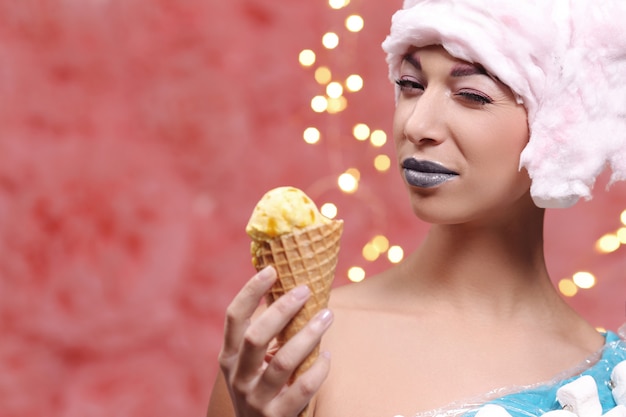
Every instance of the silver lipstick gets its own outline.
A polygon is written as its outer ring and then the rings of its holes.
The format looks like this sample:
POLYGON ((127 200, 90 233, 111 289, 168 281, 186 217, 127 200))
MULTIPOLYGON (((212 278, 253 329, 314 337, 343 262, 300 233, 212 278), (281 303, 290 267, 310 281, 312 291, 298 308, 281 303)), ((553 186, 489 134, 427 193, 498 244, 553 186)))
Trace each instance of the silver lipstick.
POLYGON ((453 179, 459 175, 457 172, 453 171, 438 163, 426 160, 419 160, 411 157, 403 160, 402 165, 404 175, 406 180, 410 185, 421 188, 431 188, 453 179))

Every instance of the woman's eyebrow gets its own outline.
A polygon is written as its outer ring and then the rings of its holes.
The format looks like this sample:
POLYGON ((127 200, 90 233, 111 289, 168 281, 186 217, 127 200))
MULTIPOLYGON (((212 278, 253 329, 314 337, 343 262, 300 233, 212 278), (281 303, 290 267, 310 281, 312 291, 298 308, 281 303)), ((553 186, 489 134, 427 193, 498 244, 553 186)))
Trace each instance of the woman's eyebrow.
POLYGON ((403 58, 403 62, 404 61, 412 65, 416 70, 420 70, 421 72, 421 66, 420 62, 419 57, 413 56, 415 55, 408 53, 410 54, 406 54, 403 58))
POLYGON ((453 77, 460 77, 474 75, 488 75, 487 71, 481 65, 475 64, 458 64, 452 68, 450 75, 453 77))

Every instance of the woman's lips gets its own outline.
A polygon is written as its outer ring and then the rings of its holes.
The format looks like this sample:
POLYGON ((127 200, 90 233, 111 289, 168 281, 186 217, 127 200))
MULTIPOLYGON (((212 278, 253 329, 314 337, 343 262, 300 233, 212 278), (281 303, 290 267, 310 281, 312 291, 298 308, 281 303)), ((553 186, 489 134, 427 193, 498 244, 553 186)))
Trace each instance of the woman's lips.
POLYGON ((423 188, 431 188, 439 185, 454 178, 459 175, 457 172, 453 171, 438 163, 432 161, 420 160, 413 158, 407 158, 402 162, 402 166, 406 180, 412 186, 423 188))

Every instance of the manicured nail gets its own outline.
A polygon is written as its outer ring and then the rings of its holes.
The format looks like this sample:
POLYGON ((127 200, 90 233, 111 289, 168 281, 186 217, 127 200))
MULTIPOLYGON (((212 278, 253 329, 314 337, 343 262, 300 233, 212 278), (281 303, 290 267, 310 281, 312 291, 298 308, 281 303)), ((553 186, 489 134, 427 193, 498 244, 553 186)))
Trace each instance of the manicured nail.
POLYGON ((272 280, 275 278, 276 274, 274 268, 270 266, 267 266, 258 272, 257 276, 259 280, 263 281, 267 281, 272 280))
POLYGON ((316 318, 319 322, 323 324, 327 324, 331 322, 333 318, 333 314, 331 310, 327 309, 323 309, 317 314, 316 318))
POLYGON ((291 291, 292 296, 297 300, 302 300, 307 298, 310 293, 310 289, 306 285, 302 285, 295 288, 291 291))

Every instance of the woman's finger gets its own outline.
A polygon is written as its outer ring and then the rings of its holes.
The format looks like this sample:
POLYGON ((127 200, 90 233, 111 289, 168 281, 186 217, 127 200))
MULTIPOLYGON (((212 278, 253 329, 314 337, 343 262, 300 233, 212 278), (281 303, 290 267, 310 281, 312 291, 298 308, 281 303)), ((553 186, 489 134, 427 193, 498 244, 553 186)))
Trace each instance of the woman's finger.
POLYGON ((249 325, 244 334, 241 348, 239 354, 239 360, 237 365, 236 378, 245 381, 250 379, 259 375, 270 342, 282 330, 295 314, 299 311, 310 296, 310 291, 308 287, 304 285, 293 289, 278 299, 263 312, 253 323, 249 325))
POLYGON ((274 399, 270 405, 270 410, 269 415, 285 416, 290 415, 296 415, 303 410, 317 392, 329 373, 330 365, 330 352, 323 351, 309 370, 306 371, 289 386, 282 390, 280 394, 274 399))
POLYGON ((324 309, 314 316, 304 329, 298 333, 291 339, 279 350, 273 356, 259 381, 257 389, 257 396, 264 398, 271 398, 275 396, 288 381, 295 370, 309 354, 320 342, 323 335, 332 323, 333 317, 332 313, 329 309, 324 309))
POLYGON ((220 356, 220 362, 227 361, 238 354, 243 338, 244 334, 250 323, 250 319, 264 296, 274 283, 277 277, 275 269, 269 266, 259 272, 250 279, 236 296, 226 310, 226 314, 224 336, 224 342, 220 356))

